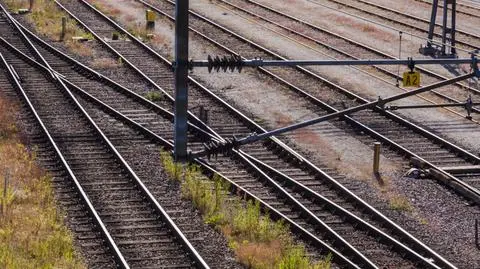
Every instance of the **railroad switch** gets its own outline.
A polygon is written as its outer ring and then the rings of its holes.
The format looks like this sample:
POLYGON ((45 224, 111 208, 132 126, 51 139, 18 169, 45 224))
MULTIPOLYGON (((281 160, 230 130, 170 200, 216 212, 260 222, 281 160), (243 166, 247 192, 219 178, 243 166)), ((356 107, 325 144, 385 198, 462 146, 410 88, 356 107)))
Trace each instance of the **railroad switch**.
POLYGON ((412 178, 417 179, 422 179, 426 177, 429 173, 428 171, 422 169, 414 168, 410 168, 404 175, 404 177, 412 178))

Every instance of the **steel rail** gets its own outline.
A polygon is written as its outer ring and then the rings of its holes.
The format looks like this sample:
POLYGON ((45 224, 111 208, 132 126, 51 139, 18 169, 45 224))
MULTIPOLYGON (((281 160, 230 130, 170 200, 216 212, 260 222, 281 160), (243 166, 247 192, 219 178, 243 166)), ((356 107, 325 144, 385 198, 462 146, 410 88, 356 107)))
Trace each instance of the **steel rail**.
MULTIPOLYGON (((126 95, 159 114, 165 117, 173 123, 174 118, 174 114, 170 111, 149 100, 107 77, 76 60, 71 57, 63 52, 52 46, 37 36, 24 26, 15 20, 18 25, 22 31, 35 40, 44 48, 57 55, 62 58, 73 66, 82 70, 82 72, 88 72, 94 78, 104 84, 111 86, 115 90, 126 95)), ((197 133, 204 138, 213 139, 213 140, 218 139, 218 135, 215 134, 213 130, 209 132, 206 131, 189 122, 188 124, 192 131, 197 133)))
MULTIPOLYGON (((413 25, 403 22, 378 14, 362 9, 353 5, 335 0, 329 0, 329 1, 339 5, 342 5, 353 9, 370 15, 390 22, 395 23, 414 30, 419 32, 426 33, 426 30, 418 26, 413 25)), ((480 49, 480 46, 471 45, 468 42, 456 39, 457 44, 455 47, 459 48, 458 44, 462 46, 466 49, 470 51, 474 51, 480 49)), ((326 6, 326 5, 320 3, 314 0, 307 0, 317 5, 326 6)), ((360 15, 354 15, 362 19, 368 20, 360 15)), ((437 33, 433 33, 437 37, 441 37, 441 35, 437 33)), ((351 14, 351 13, 344 11, 340 11, 346 14, 351 14)), ((433 44, 441 43, 434 40, 433 44)), ((461 33, 457 30, 458 36, 463 33, 461 33)), ((375 20, 371 22, 378 23, 375 20)), ((333 8, 334 10, 338 9, 333 8)))
MULTIPOLYGON (((93 103, 98 106, 109 114, 117 118, 128 125, 137 130, 142 132, 146 136, 156 143, 161 145, 167 148, 172 148, 173 144, 170 142, 165 140, 151 131, 132 120, 118 112, 113 109, 106 104, 94 97, 66 79, 62 77, 61 78, 71 89, 72 88, 78 93, 93 103)), ((356 267, 356 266, 343 257, 335 250, 330 247, 326 247, 328 251, 335 254, 335 260, 339 260, 343 264, 347 265, 350 267, 356 267)), ((307 233, 306 237, 311 241, 318 245, 321 241, 315 237, 312 237, 310 233, 307 233)), ((8 46, 18 54, 23 54, 19 50, 7 43, 8 46)), ((306 231, 302 228, 298 229, 304 233, 306 231)), ((54 71, 56 75, 63 76, 55 71, 54 71)), ((102 79, 102 77, 98 75, 97 79, 102 79)), ((287 222, 293 222, 287 218, 287 222)), ((328 246, 324 243, 320 243, 325 245, 322 247, 328 246)), ((71 61, 77 61, 70 58, 71 61)), ((23 55, 24 58, 29 56, 23 55)), ((49 68, 42 67, 46 70, 49 68)), ((35 62, 31 58, 30 61, 35 62)), ((344 247, 348 247, 346 244, 344 247)), ((0 38, 3 42, 5 41, 0 38)), ((79 62, 75 64, 80 64, 79 62)))
MULTIPOLYGON (((294 156, 321 175, 327 180, 331 182, 344 193, 355 200, 360 204, 366 208, 368 212, 377 218, 383 220, 387 226, 401 234, 406 235, 405 237, 412 242, 431 253, 440 263, 444 264, 448 267, 454 268, 454 266, 426 246, 390 220, 388 219, 375 209, 366 203, 335 180, 316 167, 314 165, 280 141, 275 138, 271 139, 276 143, 286 152, 294 156)), ((84 1, 81 1, 102 16, 116 28, 138 42, 138 44, 150 51, 153 55, 171 65, 171 62, 170 62, 134 37, 110 18, 109 18, 84 1)), ((226 107, 235 112, 248 122, 257 128, 262 132, 267 132, 265 130, 239 112, 217 96, 194 80, 195 79, 190 78, 192 82, 213 97, 222 103, 226 107)))
MULTIPOLYGON (((362 48, 370 52, 389 59, 398 59, 398 58, 348 38, 332 32, 328 30, 312 24, 300 19, 284 13, 254 1, 250 0, 246 0, 247 2, 260 7, 271 12, 289 19, 304 25, 310 28, 346 41, 351 44, 362 48)), ((258 18, 292 33, 300 36, 319 45, 355 60, 359 60, 361 59, 348 53, 342 50, 329 45, 319 40, 306 35, 275 22, 263 16, 259 16, 245 9, 224 0, 220 0, 221 2, 240 10, 250 15, 258 18)), ((416 68, 420 72, 437 79, 444 80, 448 79, 447 77, 435 73, 417 65, 416 68)), ((403 80, 403 76, 399 76, 395 73, 380 67, 374 66, 375 69, 394 78, 394 79, 403 80)), ((466 89, 479 95, 480 95, 480 90, 471 87, 460 82, 455 84, 463 89, 466 89)), ((454 103, 459 103, 461 102, 437 91, 432 91, 432 93, 454 103)), ((480 109, 474 108, 473 109, 476 113, 480 113, 480 109)))
POLYGON ((99 229, 101 234, 105 239, 107 245, 113 253, 113 255, 118 267, 127 269, 130 268, 126 261, 102 220, 100 216, 96 211, 93 205, 70 167, 59 148, 34 107, 16 75, 2 54, 0 52, 1 63, 8 73, 15 87, 20 93, 21 97, 24 101, 36 120, 49 143, 53 148, 62 165, 66 170, 82 200, 86 205, 89 214, 93 217, 94 223, 99 229))
MULTIPOLYGON (((287 59, 269 50, 254 42, 249 40, 230 30, 208 19, 197 13, 190 11, 192 15, 193 15, 221 29, 225 32, 231 35, 236 37, 241 40, 248 43, 253 46, 253 47, 272 55, 278 59, 287 60, 287 59)), ((368 103, 369 101, 335 84, 334 84, 327 80, 312 72, 301 67, 298 67, 297 69, 322 81, 346 94, 350 98, 358 100, 363 103, 368 103)), ((477 162, 480 162, 480 158, 473 154, 456 146, 445 140, 437 136, 430 133, 423 129, 418 127, 415 131, 419 131, 423 135, 434 138, 439 141, 451 148, 457 151, 461 152, 461 154, 470 158, 477 162)), ((396 121, 400 121, 400 117, 390 112, 387 112, 386 115, 393 117, 396 121)), ((404 123, 411 127, 414 125, 404 119, 404 123)), ((155 7, 147 3, 147 7, 154 8, 155 7)), ((143 0, 135 0, 144 3, 146 2, 143 0)), ((173 2, 169 0, 163 0, 169 2, 173 4, 173 2)), ((308 95, 307 93, 302 91, 302 94, 308 95)), ((230 51, 235 54, 237 53, 230 50, 230 51)), ((157 8, 156 11, 160 11, 157 8)), ((448 79, 447 77, 442 79, 448 79)), ((252 2, 251 0, 246 1, 252 2)))
MULTIPOLYGON (((295 180, 257 159, 240 150, 239 152, 247 158, 254 164, 263 168, 279 177, 283 183, 296 189, 299 189, 295 192, 300 193, 304 196, 319 202, 328 207, 332 211, 337 213, 334 214, 340 214, 349 220, 353 225, 360 225, 362 229, 368 233, 374 233, 380 237, 380 241, 385 240, 385 244, 406 252, 407 252, 411 259, 423 264, 422 266, 429 266, 435 268, 440 268, 431 261, 429 257, 424 257, 389 235, 360 218, 350 212, 332 201, 295 180)), ((279 188, 283 188, 264 172, 264 177, 273 183, 270 183, 279 188)))
POLYGON ((267 138, 267 137, 276 135, 291 131, 325 121, 367 109, 382 108, 384 104, 421 93, 430 91, 432 89, 444 86, 454 82, 455 81, 460 81, 477 76, 476 72, 460 76, 444 81, 433 84, 408 92, 401 93, 396 95, 369 102, 353 107, 340 111, 339 111, 315 118, 288 126, 280 128, 261 134, 256 134, 237 140, 238 145, 242 145, 252 143, 267 138))
POLYGON ((476 6, 476 5, 480 5, 480 3, 472 1, 465 0, 467 1, 463 3, 458 3, 456 4, 464 7, 471 8, 476 10, 480 10, 480 6, 476 6), (467 2, 470 2, 468 5, 467 2), (469 5, 472 4, 474 5, 469 5))
MULTIPOLYGON (((276 220, 284 220, 289 225, 290 229, 304 239, 312 243, 321 249, 326 249, 333 254, 333 259, 340 263, 340 265, 344 265, 350 268, 361 268, 335 249, 318 238, 310 232, 288 217, 280 212, 276 209, 238 184, 233 180, 229 179, 228 177, 217 171, 206 162, 201 159, 195 159, 195 162, 202 166, 208 172, 213 175, 217 175, 224 179, 229 185, 231 193, 235 193, 247 200, 258 201, 260 204, 264 212, 268 213, 270 217, 276 220)), ((258 172, 264 173, 264 172, 250 162, 251 166, 258 172)), ((247 162, 249 162, 247 158, 243 159, 247 162)))
MULTIPOLYGON (((163 146, 163 147, 172 149, 173 145, 171 142, 167 141, 153 132, 147 128, 142 126, 109 106, 90 94, 85 91, 76 85, 70 82, 66 78, 61 77, 65 84, 82 96, 109 114, 130 126, 138 131, 142 132, 145 136, 149 138, 154 142, 163 146)), ((24 54, 8 43, 4 44, 8 46, 13 50, 19 55, 24 54)), ((348 262, 341 257, 339 261, 348 265, 348 262)), ((324 227, 324 232, 332 232, 328 227, 324 227)), ((338 254, 332 248, 327 248, 330 252, 338 254)), ((348 243, 342 247, 352 248, 348 243)), ((361 263, 365 266, 368 262, 368 260, 361 263)), ((41 66, 45 72, 48 68, 41 66)), ((372 263, 370 268, 376 268, 372 263)), ((4 41, 1 37, 0 40, 3 44, 4 41)), ((28 58, 25 54, 21 57, 28 58)), ((60 76, 62 75, 56 72, 54 73, 60 76)), ((325 226, 323 222, 318 224, 325 226)), ((311 218, 314 218, 310 211, 311 218)), ((311 238, 310 240, 317 241, 317 240, 311 238)), ((31 62, 35 62, 34 60, 30 59, 31 62)), ((39 66, 41 64, 35 63, 39 66)), ((341 240, 340 237, 336 239, 341 240)))
MULTIPOLYGON (((391 119, 402 124, 426 137, 443 145, 468 159, 469 159, 476 163, 480 162, 480 158, 477 156, 426 130, 409 122, 395 114, 384 110, 377 106, 374 110, 379 113, 390 118, 391 119)), ((460 194, 477 203, 480 204, 480 191, 476 189, 450 174, 442 171, 442 174, 452 180, 448 181, 438 180, 447 186, 451 187, 460 194)), ((257 44, 252 42, 225 28, 215 23, 192 11, 191 14, 200 18, 218 27, 233 36, 235 36, 244 41, 249 43, 253 46, 275 56, 280 59, 286 59, 257 44)), ((369 101, 345 89, 340 87, 301 67, 297 68, 340 90, 349 96, 363 103, 368 103, 369 101)), ((378 135, 376 132, 368 128, 366 131, 387 144, 390 140, 378 135)), ((318 104, 310 95, 301 90, 299 93, 318 104)), ((439 168, 422 158, 421 158, 427 166, 434 168, 439 168)), ((404 151, 402 152, 408 156, 418 156, 409 151, 404 151)), ((396 148, 401 150, 403 147, 395 143, 389 145, 392 145, 396 148)), ((154 5, 147 4, 148 7, 154 9, 154 5)), ((289 87, 294 90, 298 90, 298 88, 289 87)), ((136 0, 144 3, 146 2, 142 0, 136 0)), ((155 9, 158 13, 160 9, 155 9)), ((173 4, 170 0, 169 2, 173 4)))
MULTIPOLYGON (((346 256, 353 256, 352 262, 354 262, 362 268, 379 268, 363 254, 348 242, 344 238, 316 216, 313 212, 306 207, 270 177, 252 161, 252 157, 245 153, 244 152, 234 151, 235 155, 244 163, 255 170, 268 185, 276 190, 282 197, 286 198, 293 207, 306 217, 316 230, 320 230, 324 235, 334 241, 333 246, 337 249, 341 249, 342 254, 346 256), (344 254, 347 252, 348 250, 348 254, 344 254)), ((422 259, 422 257, 417 257, 419 262, 420 261, 424 262, 424 265, 429 264, 427 260, 422 259)), ((406 247, 401 248, 411 254, 411 250, 406 247)), ((392 241, 396 246, 400 246, 398 241, 392 241)), ((380 236, 387 237, 387 235, 380 233, 380 236)), ((365 224, 362 222, 358 221, 357 224, 365 224)), ((344 209, 339 207, 336 208, 345 211, 344 209)))
MULTIPOLYGON (((429 20, 405 13, 386 6, 366 1, 367 0, 355 0, 358 2, 384 10, 388 11, 401 16, 428 24, 430 23, 430 20, 429 20)), ((455 33, 458 33, 471 37, 478 39, 480 39, 480 36, 476 34, 468 32, 464 30, 461 30, 457 28, 455 33)), ((440 24, 435 22, 435 26, 442 28, 444 27, 440 24)))
MULTIPOLYGON (((152 204, 155 211, 160 216, 183 246, 189 253, 198 267, 207 269, 209 267, 188 240, 183 233, 178 227, 140 179, 120 154, 111 142, 93 120, 71 92, 64 82, 66 79, 61 76, 50 67, 44 66, 17 50, 13 50, 19 55, 31 64, 44 71, 52 73, 56 79, 73 102, 101 138, 102 140, 114 154, 115 158, 119 161, 128 173, 130 177, 134 179, 134 182, 146 198, 149 203, 152 204)), ((7 45, 10 49, 15 48, 1 37, 0 42, 7 45)), ((74 86, 78 89, 80 87, 74 86)))
MULTIPOLYGON (((357 60, 360 59, 340 50, 334 47, 328 45, 320 41, 313 39, 286 27, 285 27, 267 19, 265 17, 256 15, 248 11, 230 3, 223 0, 219 0, 222 2, 232 6, 243 11, 275 25, 301 36, 328 48, 330 50, 338 51, 337 52, 357 60)), ((213 43, 217 46, 225 50, 229 53, 234 55, 238 55, 238 53, 228 48, 203 34, 195 29, 190 27, 190 30, 201 37, 213 43)), ((142 0, 136 0, 139 2, 152 8, 157 12, 167 17, 171 20, 174 20, 174 18, 168 14, 150 5, 146 2, 142 0)), ((434 90, 431 91, 431 92, 449 101, 458 104, 462 102, 434 90)), ((395 78, 399 78, 403 80, 403 77, 398 76, 392 72, 375 66, 376 69, 395 78)), ((260 71, 268 75, 273 77, 277 80, 287 83, 277 76, 267 70, 263 68, 259 68, 260 71)), ((473 107, 472 112, 480 113, 480 109, 473 107)), ((468 87, 472 91, 480 93, 478 90, 468 87)), ((427 99, 420 96, 420 98, 424 99, 429 102, 433 102, 427 99)), ((422 69, 417 66, 417 70, 422 70, 422 69)), ((424 70, 422 72, 428 73, 428 71, 424 70)), ((284 16, 289 16, 282 13, 280 13, 284 16)), ((440 77, 443 79, 448 79, 445 77, 440 77)), ((451 111, 458 115, 457 112, 451 111)), ((360 70, 364 73, 366 71, 360 70)), ((396 57, 391 57, 394 59, 396 57)))
MULTIPOLYGON (((448 175, 448 177, 453 179, 452 182, 442 182, 445 183, 451 187, 455 186, 457 191, 463 195, 473 200, 478 199, 475 201, 479 202, 478 197, 479 196, 467 188, 471 186, 464 186, 465 184, 458 179, 454 178, 452 175, 448 175)), ((424 130, 412 125, 411 123, 408 124, 413 126, 411 127, 416 127, 414 128, 421 131, 425 131, 424 130)), ((396 116, 393 116, 395 120, 399 121, 400 118, 396 116)), ((416 156, 416 155, 412 153, 407 151, 411 156, 416 156)), ((402 147, 398 145, 394 144, 396 147, 401 149, 402 147)), ((436 167, 428 162, 424 162, 427 163, 433 167, 436 167)), ((477 157, 474 155, 470 155, 475 158, 477 157)), ((381 113, 385 113, 382 110, 381 113)), ((434 137, 436 137, 435 134, 434 137)))
MULTIPOLYGON (((93 96, 84 91, 77 86, 68 82, 67 83, 74 87, 77 92, 86 98, 90 100, 95 104, 105 110, 110 114, 125 123, 131 126, 138 131, 142 132, 145 136, 149 138, 154 142, 161 145, 165 148, 172 150, 174 145, 171 142, 167 141, 150 130, 118 112, 93 96)), ((337 240, 341 240, 341 237, 324 224, 324 223, 317 219, 318 224, 323 227, 325 233, 332 233, 337 240)), ((344 248, 351 249, 355 253, 355 249, 346 242, 343 246, 344 248)), ((343 260, 343 258, 339 258, 335 257, 335 260, 339 259, 339 262, 343 263, 348 264, 348 260, 343 260)), ((336 255, 340 254, 329 246, 327 249, 336 255)), ((315 218, 311 212, 302 210, 307 214, 305 215, 311 215, 312 218, 315 218)), ((194 161, 200 164, 204 167, 203 163, 201 163, 199 159, 195 159, 194 161)), ((318 241, 315 239, 310 237, 309 241, 318 241)), ((363 261, 363 265, 368 264, 368 260, 363 261)), ((289 197, 294 203, 296 199, 292 197, 289 197)), ((293 222, 290 219, 285 219, 289 222, 293 222)), ((372 265, 368 267, 377 268, 372 265)), ((257 172, 261 173, 261 170, 257 170, 257 172)), ((324 248, 327 244, 325 242, 324 248)), ((264 201, 258 200, 260 202, 264 201)), ((226 180, 225 178, 222 180, 226 180)))
MULTIPOLYGON (((457 10, 456 8, 457 13, 458 13, 473 17, 480 18, 480 15, 475 14, 465 11, 467 10, 462 10, 458 9, 458 5, 459 6, 465 7, 466 6, 462 4, 457 2, 457 10)), ((432 4, 431 2, 424 0, 414 0, 414 1, 427 4, 431 6, 432 4)), ((443 4, 440 4, 439 2, 438 7, 439 7, 443 9, 443 4)), ((475 7, 467 7, 472 9, 475 7)), ((450 11, 450 8, 449 9, 450 11)))
MULTIPOLYGON (((18 26, 17 22, 7 13, 13 23, 17 26, 17 30, 20 32, 24 39, 38 56, 44 62, 46 70, 54 75, 68 95, 94 128, 98 134, 114 154, 117 159, 124 167, 135 181, 134 181, 149 202, 153 205, 156 211, 174 234, 183 246, 190 254, 193 258, 198 266, 202 268, 210 268, 198 253, 167 213, 132 169, 129 165, 123 158, 110 141, 100 129, 82 106, 64 83, 62 79, 48 63, 38 51, 28 38, 18 26)), ((3 38, 0 38, 1 41, 8 44, 3 38)), ((27 57, 30 61, 33 59, 27 57)), ((41 65, 36 67, 42 68, 41 65)), ((3 10, 6 11, 2 6, 3 10)))
MULTIPOLYGON (((124 63, 131 68, 137 73, 139 74, 147 81, 158 90, 165 96, 173 103, 175 99, 171 95, 157 84, 150 78, 144 73, 129 61, 122 55, 118 53, 118 51, 109 44, 102 38, 88 27, 84 22, 80 20, 70 11, 64 7, 61 3, 56 0, 53 0, 58 7, 63 10, 71 17, 79 23, 82 27, 93 35, 97 41, 98 41, 114 54, 121 58, 123 63, 124 63)), ((211 129, 201 121, 192 113, 188 112, 189 119, 196 125, 200 125, 200 128, 207 132, 211 132, 211 129)), ((136 37, 131 36, 139 42, 140 42, 136 37)), ((87 4, 94 8, 88 2, 87 4)))
MULTIPOLYGON (((99 100, 80 89, 76 86, 70 83, 73 86, 83 95, 89 99, 102 106, 106 110, 115 116, 121 118, 129 124, 134 125, 137 129, 142 127, 126 117, 121 115, 120 113, 115 113, 113 109, 109 107, 105 104, 102 104, 99 100)), ((367 267, 372 268, 377 268, 362 255, 346 242, 345 241, 341 248, 351 249, 361 260, 363 265, 371 264, 367 267)), ((330 229, 324 223, 317 219, 319 222, 318 224, 324 227, 324 231, 333 234, 333 236, 336 236, 336 241, 344 240, 330 229)), ((161 144, 166 145, 166 141, 157 136, 153 133, 145 128, 143 128, 145 133, 152 138, 159 140, 161 144)), ((342 263, 349 264, 349 260, 344 260, 340 254, 340 258, 335 259, 340 259, 342 263)), ((336 256, 339 254, 331 248, 328 248, 331 253, 337 253, 336 256)), ((311 217, 314 218, 316 217, 310 212, 311 217)), ((168 143, 168 146, 172 146, 171 143, 168 143)), ((309 239, 312 240, 312 238, 309 239)))

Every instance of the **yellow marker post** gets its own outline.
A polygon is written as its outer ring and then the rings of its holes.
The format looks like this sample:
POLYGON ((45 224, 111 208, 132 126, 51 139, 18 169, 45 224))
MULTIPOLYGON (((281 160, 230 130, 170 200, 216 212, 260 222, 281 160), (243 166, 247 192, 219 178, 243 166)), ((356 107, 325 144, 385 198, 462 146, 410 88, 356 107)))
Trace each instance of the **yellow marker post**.
POLYGON ((403 87, 420 87, 420 72, 416 71, 409 71, 403 73, 403 87))
POLYGON ((146 11, 146 28, 147 30, 151 30, 155 28, 156 13, 153 11, 149 9, 147 10, 146 11))

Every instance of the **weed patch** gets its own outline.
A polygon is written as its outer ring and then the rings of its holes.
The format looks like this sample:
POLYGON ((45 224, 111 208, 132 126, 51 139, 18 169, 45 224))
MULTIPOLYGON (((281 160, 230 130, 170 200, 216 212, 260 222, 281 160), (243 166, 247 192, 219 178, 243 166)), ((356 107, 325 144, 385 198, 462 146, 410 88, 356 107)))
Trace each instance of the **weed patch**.
POLYGON ((407 198, 402 196, 396 195, 392 197, 391 196, 389 203, 390 209, 398 211, 405 211, 409 212, 413 210, 411 205, 407 198))
POLYGON ((229 242, 229 246, 235 251, 238 261, 248 268, 276 268, 287 269, 330 268, 331 255, 329 255, 322 261, 314 263, 307 256, 304 247, 295 243, 289 232, 289 227, 281 221, 273 221, 268 215, 262 213, 259 203, 250 201, 246 202, 236 197, 228 196, 229 185, 216 175, 211 179, 204 177, 199 166, 191 165, 183 167, 175 163, 168 152, 161 152, 161 159, 165 171, 170 178, 180 183, 184 198, 191 200, 196 208, 202 213, 205 221, 224 234, 229 242))
POLYGON ((72 235, 63 224, 63 214, 57 210, 51 185, 51 178, 35 164, 35 153, 30 151, 20 143, 16 135, 17 132, 14 123, 15 106, 8 106, 6 102, 0 98, 0 115, 1 119, 0 130, 0 181, 0 268, 85 268, 74 251, 72 235))
MULTIPOLYGON (((57 7, 54 1, 48 0, 35 0, 32 11, 26 15, 27 20, 34 26, 37 32, 53 40, 59 40, 62 32, 62 17, 68 18, 67 19, 65 35, 63 41, 69 50, 78 55, 83 56, 91 56, 93 53, 89 45, 85 43, 72 40, 72 37, 77 36, 92 40, 93 36, 89 33, 86 32, 77 25, 76 21, 72 19, 64 12, 57 7)), ((5 3, 10 10, 16 11, 20 8, 29 8, 29 1, 23 0, 6 0, 5 3)))
POLYGON ((160 92, 154 91, 152 91, 145 94, 145 98, 153 102, 161 101, 164 100, 164 95, 160 92))

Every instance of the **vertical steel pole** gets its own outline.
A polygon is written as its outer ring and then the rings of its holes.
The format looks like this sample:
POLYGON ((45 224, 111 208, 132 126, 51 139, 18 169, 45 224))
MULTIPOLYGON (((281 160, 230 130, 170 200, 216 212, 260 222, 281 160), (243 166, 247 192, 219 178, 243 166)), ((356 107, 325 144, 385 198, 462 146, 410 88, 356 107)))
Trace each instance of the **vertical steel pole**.
POLYGON ((176 0, 176 8, 175 15, 176 19, 175 24, 175 98, 174 111, 175 115, 174 122, 174 154, 176 162, 185 162, 187 158, 187 117, 188 95, 188 87, 187 83, 188 79, 188 27, 189 22, 188 18, 189 0, 176 0))
POLYGON ((434 31, 435 25, 437 12, 438 6, 438 1, 440 0, 433 0, 432 7, 431 18, 429 28, 428 36, 427 47, 431 48, 432 46, 431 40, 432 42, 433 40, 434 31))
POLYGON ((456 31, 456 0, 450 0, 452 5, 451 10, 452 15, 451 20, 451 27, 450 31, 451 43, 451 54, 455 55, 456 53, 456 47, 455 49, 456 41, 455 35, 456 31))
POLYGON ((442 34, 442 46, 441 53, 443 56, 446 55, 446 51, 447 35, 448 23, 447 25, 448 17, 448 5, 449 1, 448 0, 444 0, 443 3, 443 22, 442 27, 443 25, 442 34))

